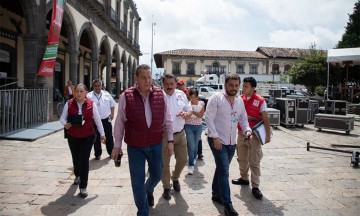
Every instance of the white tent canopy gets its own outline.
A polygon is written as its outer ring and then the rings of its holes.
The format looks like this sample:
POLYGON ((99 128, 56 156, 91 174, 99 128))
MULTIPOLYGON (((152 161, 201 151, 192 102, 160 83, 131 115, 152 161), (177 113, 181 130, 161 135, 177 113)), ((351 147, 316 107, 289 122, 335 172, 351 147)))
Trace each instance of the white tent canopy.
POLYGON ((332 63, 341 63, 344 61, 353 61, 352 65, 353 64, 360 64, 360 48, 345 48, 343 49, 332 49, 328 50, 327 57, 327 62, 332 63))
POLYGON ((327 55, 328 68, 327 79, 327 92, 326 97, 328 100, 329 84, 329 64, 332 63, 337 63, 341 64, 345 62, 351 62, 351 64, 356 65, 360 65, 360 48, 343 48, 341 49, 329 49, 327 55))

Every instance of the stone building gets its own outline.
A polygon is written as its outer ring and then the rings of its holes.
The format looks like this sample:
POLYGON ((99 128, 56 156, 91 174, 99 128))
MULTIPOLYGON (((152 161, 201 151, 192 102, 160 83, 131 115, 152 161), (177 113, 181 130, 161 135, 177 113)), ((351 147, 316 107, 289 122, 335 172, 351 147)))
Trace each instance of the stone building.
POLYGON ((2 84, 16 81, 16 87, 25 88, 41 88, 56 89, 62 91, 68 80, 72 80, 73 83, 83 83, 91 88, 91 81, 96 78, 102 79, 107 89, 117 95, 124 89, 133 84, 133 74, 139 62, 140 51, 139 40, 139 23, 141 19, 137 11, 136 5, 133 0, 67 0, 65 5, 54 75, 50 77, 38 77, 37 73, 44 54, 52 12, 52 0, 13 0, 11 1, 0 1, 0 68, 2 84))
POLYGON ((222 74, 232 73, 231 72, 240 74, 242 77, 247 76, 253 76, 256 80, 261 82, 272 81, 279 82, 281 79, 281 75, 286 73, 296 61, 306 50, 294 48, 260 47, 255 51, 216 50, 184 49, 172 50, 156 53, 154 57, 157 68, 164 68, 164 73, 172 73, 187 82, 187 85, 192 85, 197 79, 205 74, 217 74, 220 78, 222 74))

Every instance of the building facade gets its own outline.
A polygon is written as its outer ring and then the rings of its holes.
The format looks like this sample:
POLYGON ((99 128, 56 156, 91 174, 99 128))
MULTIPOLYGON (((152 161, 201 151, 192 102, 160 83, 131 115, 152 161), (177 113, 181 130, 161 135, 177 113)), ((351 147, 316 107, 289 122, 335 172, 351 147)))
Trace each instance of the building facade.
POLYGON ((2 84, 15 81, 18 88, 45 88, 62 91, 68 80, 71 80, 74 84, 83 83, 90 87, 93 79, 98 78, 103 80, 107 90, 112 91, 117 95, 124 89, 133 84, 133 75, 141 54, 139 43, 139 23, 141 19, 137 11, 136 4, 131 0, 67 0, 65 4, 58 51, 56 61, 54 76, 50 77, 38 77, 37 73, 44 54, 52 13, 52 0, 13 0, 0 2, 0 68, 2 84))
POLYGON ((217 74, 220 78, 222 74, 235 73, 240 74, 241 77, 249 76, 253 76, 257 81, 262 82, 270 81, 279 82, 281 81, 281 75, 286 73, 296 61, 306 50, 289 48, 263 47, 258 47, 256 51, 213 50, 181 49, 161 52, 154 55, 154 57, 157 68, 164 68, 164 73, 171 73, 187 82, 187 85, 193 85, 197 79, 206 74, 217 74))

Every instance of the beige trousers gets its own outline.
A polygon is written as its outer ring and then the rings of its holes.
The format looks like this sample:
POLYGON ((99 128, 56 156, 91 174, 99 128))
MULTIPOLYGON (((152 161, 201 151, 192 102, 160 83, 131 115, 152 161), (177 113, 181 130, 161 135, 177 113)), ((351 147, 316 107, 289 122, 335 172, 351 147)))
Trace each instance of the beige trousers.
POLYGON ((171 188, 170 179, 173 181, 177 181, 179 178, 182 171, 186 165, 187 163, 187 142, 185 134, 184 130, 179 133, 174 134, 174 155, 176 162, 174 172, 173 170, 171 177, 170 174, 170 159, 168 155, 167 154, 167 146, 168 144, 166 134, 163 139, 162 154, 163 169, 162 170, 162 180, 163 188, 165 189, 169 189, 171 188))
POLYGON ((249 175, 248 173, 250 168, 251 174, 251 183, 252 187, 259 187, 260 181, 260 174, 261 176, 260 167, 260 163, 263 156, 261 143, 254 135, 253 138, 249 141, 245 141, 245 136, 244 136, 240 134, 238 135, 237 146, 237 160, 239 164, 241 178, 245 180, 249 180, 249 175))

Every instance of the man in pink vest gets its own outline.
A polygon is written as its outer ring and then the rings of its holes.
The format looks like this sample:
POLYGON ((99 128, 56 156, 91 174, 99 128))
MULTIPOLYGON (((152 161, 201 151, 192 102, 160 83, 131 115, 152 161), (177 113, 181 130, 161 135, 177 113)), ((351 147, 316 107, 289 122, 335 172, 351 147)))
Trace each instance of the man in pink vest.
MULTIPOLYGON (((233 179, 231 183, 238 185, 249 185, 249 176, 248 171, 251 170, 251 177, 252 193, 256 199, 262 199, 263 195, 259 189, 260 179, 260 163, 263 156, 261 146, 261 142, 254 136, 250 139, 246 139, 243 132, 242 128, 238 124, 238 131, 239 131, 237 143, 237 160, 239 164, 240 170, 240 179, 233 179)), ((255 79, 252 77, 248 77, 243 80, 242 94, 241 97, 243 99, 247 114, 248 118, 249 125, 251 128, 261 121, 264 121, 266 136, 265 143, 269 143, 271 139, 270 132, 270 122, 266 111, 267 107, 266 103, 264 98, 254 92, 257 84, 255 79)))
POLYGON ((161 179, 162 171, 162 140, 164 131, 168 141, 166 152, 168 157, 171 157, 174 148, 173 143, 173 123, 171 113, 167 101, 165 93, 159 88, 152 85, 152 79, 149 65, 140 65, 136 70, 134 78, 136 82, 135 86, 131 87, 123 92, 120 96, 119 100, 118 113, 115 121, 114 130, 114 148, 111 155, 112 159, 116 160, 118 154, 122 154, 122 138, 127 144, 127 149, 131 182, 135 203, 138 209, 137 215, 149 215, 149 206, 154 206, 154 198, 153 193, 154 189, 161 179), (146 160, 148 163, 148 168, 149 176, 145 183, 145 178, 146 160))

